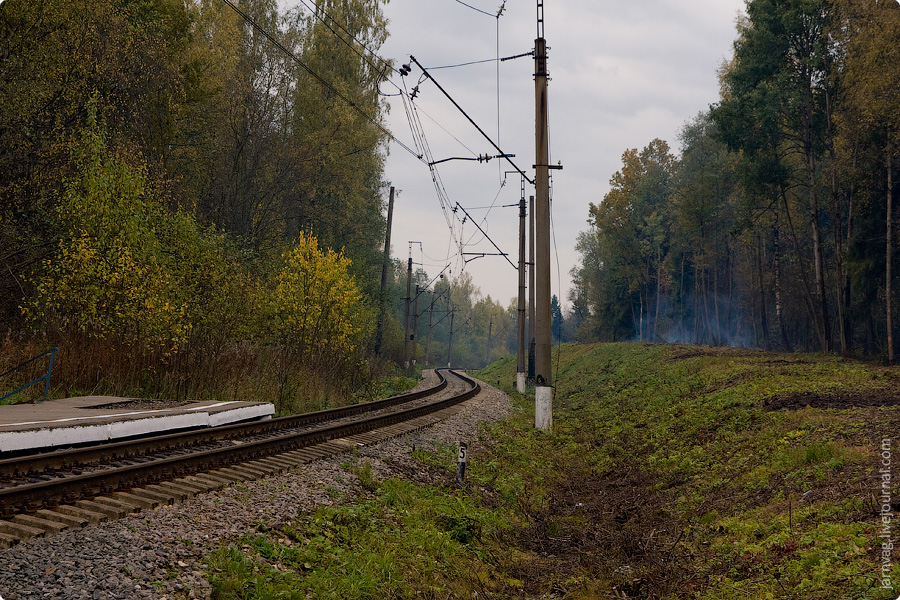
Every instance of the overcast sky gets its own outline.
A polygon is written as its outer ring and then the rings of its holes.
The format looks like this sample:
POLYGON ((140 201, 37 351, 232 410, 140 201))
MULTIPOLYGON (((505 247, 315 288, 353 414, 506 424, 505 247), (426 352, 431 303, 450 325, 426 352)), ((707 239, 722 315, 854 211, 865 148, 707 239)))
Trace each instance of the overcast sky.
MULTIPOLYGON (((552 291, 568 306, 569 271, 579 258, 575 248, 577 234, 587 229, 588 205, 602 200, 627 148, 642 148, 655 138, 666 140, 676 153, 680 150, 677 136, 683 125, 718 99, 717 69, 731 56, 737 16, 744 11, 744 0, 544 0, 544 34, 549 48, 551 165, 560 162, 564 170, 553 172, 552 204, 556 249, 553 261, 552 291)), ((383 9, 389 20, 390 37, 379 54, 403 64, 412 54, 467 113, 507 153, 515 154, 513 161, 533 179, 534 149, 534 63, 530 57, 499 63, 499 128, 497 61, 456 68, 431 68, 496 58, 498 54, 498 9, 502 0, 464 0, 487 15, 453 0, 391 0, 383 9)), ((400 192, 395 202, 391 255, 406 261, 410 241, 423 242, 414 246, 413 258, 433 277, 449 263, 454 276, 465 268, 483 293, 507 306, 517 293, 517 272, 504 258, 494 255, 462 263, 457 242, 465 242, 464 252, 497 252, 469 221, 461 225, 457 217, 451 234, 427 166, 399 145, 392 142, 385 175, 400 192)), ((520 178, 515 174, 503 175, 513 166, 495 159, 488 163, 452 161, 438 165, 438 173, 451 203, 464 206, 512 261, 517 263, 518 209, 500 207, 519 202, 520 178)), ((434 160, 497 153, 430 81, 421 81, 415 103, 434 160)), ((531 52, 537 32, 535 0, 510 0, 499 20, 499 57, 531 52)), ((404 144, 415 147, 403 104, 395 96, 391 100, 390 129, 404 144)), ((410 91, 419 81, 422 72, 414 66, 405 83, 410 91)), ((381 88, 386 94, 397 90, 387 83, 381 88)), ((534 194, 534 187, 526 185, 526 197, 534 194)))

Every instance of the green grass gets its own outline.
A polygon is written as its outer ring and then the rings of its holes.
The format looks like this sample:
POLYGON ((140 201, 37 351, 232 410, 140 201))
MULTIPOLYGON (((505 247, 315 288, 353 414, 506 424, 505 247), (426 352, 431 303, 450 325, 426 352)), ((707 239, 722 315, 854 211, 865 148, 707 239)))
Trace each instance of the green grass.
POLYGON ((333 599, 446 597, 470 586, 480 572, 471 568, 487 550, 481 540, 504 526, 491 511, 479 508, 463 494, 392 480, 380 483, 374 495, 353 504, 322 508, 279 531, 248 536, 237 546, 222 547, 209 558, 210 578, 213 598, 230 599, 304 598, 333 599))
POLYGON ((353 403, 359 403, 386 398, 403 393, 415 387, 418 384, 419 376, 412 376, 394 375, 381 378, 370 385, 359 390, 354 396, 353 403))
POLYGON ((0 405, 11 405, 33 401, 27 398, 21 393, 15 394, 4 399, 0 400, 0 405))
MULTIPOLYGON (((447 486, 428 487, 397 480, 377 481, 366 464, 347 464, 368 492, 359 499, 300 518, 284 531, 259 533, 216 553, 209 562, 214 598, 473 598, 533 598, 850 599, 894 599, 900 591, 882 590, 878 503, 881 440, 900 430, 900 409, 893 406, 769 410, 766 403, 795 394, 863 398, 900 396, 900 370, 834 358, 677 346, 610 344, 563 346, 558 363, 552 434, 533 429, 533 400, 509 390, 516 410, 510 419, 491 426, 470 458, 466 490, 451 488, 456 450, 450 443, 430 452, 416 450, 412 457, 445 475, 447 486)), ((487 382, 514 382, 515 361, 513 356, 487 367, 479 376, 487 382)), ((900 585, 900 568, 887 574, 900 585)))
MULTIPOLYGON (((607 494, 604 512, 614 514, 611 524, 593 521, 594 528, 619 527, 604 539, 630 549, 624 553, 606 550, 593 566, 615 582, 616 562, 628 562, 630 577, 640 580, 635 597, 748 598, 896 598, 898 592, 879 589, 881 539, 877 538, 872 500, 878 490, 872 477, 881 440, 897 430, 897 408, 765 410, 765 400, 789 393, 860 394, 896 379, 898 371, 827 357, 632 344, 563 347, 556 390, 554 433, 547 438, 560 448, 573 444, 582 456, 554 452, 554 466, 567 474, 550 488, 564 487, 577 476, 607 494), (628 481, 628 494, 610 489, 609 480, 628 481)), ((507 360, 485 369, 484 378, 507 380, 515 365, 507 360)), ((900 585, 900 570, 894 569, 893 580, 900 585)), ((563 520, 554 514, 550 519, 565 527, 563 520)))

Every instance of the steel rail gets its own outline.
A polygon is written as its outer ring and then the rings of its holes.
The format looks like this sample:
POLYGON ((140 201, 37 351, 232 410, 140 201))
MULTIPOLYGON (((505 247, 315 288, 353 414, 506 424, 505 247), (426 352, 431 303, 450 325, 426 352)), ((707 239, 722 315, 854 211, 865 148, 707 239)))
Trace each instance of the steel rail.
POLYGON ((96 464, 104 461, 117 460, 181 448, 186 448, 214 441, 271 433, 301 427, 375 411, 414 401, 442 391, 447 387, 447 381, 438 369, 439 384, 421 390, 399 394, 388 398, 360 404, 265 420, 203 429, 197 429, 133 440, 102 444, 10 458, 0 460, 0 481, 11 480, 17 477, 35 476, 47 470, 65 470, 80 464, 96 464))
POLYGON ((44 481, 0 489, 0 516, 7 517, 20 512, 32 512, 44 507, 53 507, 60 503, 70 503, 82 499, 129 489, 312 446, 336 439, 368 432, 439 411, 471 398, 480 393, 480 385, 472 379, 454 371, 449 371, 471 386, 469 390, 451 397, 422 406, 395 412, 345 424, 292 433, 274 438, 256 440, 233 446, 207 450, 185 456, 172 457, 48 481, 44 481))

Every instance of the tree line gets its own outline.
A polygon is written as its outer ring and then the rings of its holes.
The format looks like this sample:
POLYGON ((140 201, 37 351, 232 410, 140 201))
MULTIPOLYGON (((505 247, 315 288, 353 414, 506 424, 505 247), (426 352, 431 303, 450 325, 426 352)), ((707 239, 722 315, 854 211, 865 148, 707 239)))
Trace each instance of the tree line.
POLYGON ((398 364, 413 361, 418 365, 430 367, 480 368, 508 354, 517 352, 517 300, 512 298, 505 308, 501 302, 481 294, 470 273, 464 271, 456 276, 442 272, 432 277, 422 268, 414 269, 410 279, 410 313, 409 343, 405 343, 407 266, 400 261, 394 261, 386 302, 387 316, 387 334, 384 341, 383 354, 398 364))
POLYGON ((739 20, 733 58, 720 69, 720 100, 685 125, 680 133, 681 153, 676 157, 664 141, 654 140, 641 150, 627 150, 602 202, 589 205, 589 229, 578 236, 581 264, 573 268, 571 327, 579 339, 663 341, 876 355, 894 360, 897 325, 892 316, 897 277, 894 194, 897 188, 897 161, 900 127, 900 4, 883 0, 749 0, 745 17, 739 20))

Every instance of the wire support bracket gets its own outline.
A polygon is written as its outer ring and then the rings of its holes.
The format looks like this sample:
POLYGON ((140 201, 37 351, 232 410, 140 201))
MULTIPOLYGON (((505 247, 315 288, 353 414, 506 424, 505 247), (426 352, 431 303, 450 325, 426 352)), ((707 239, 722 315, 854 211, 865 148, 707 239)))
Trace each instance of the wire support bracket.
POLYGON ((497 151, 505 160, 531 184, 534 185, 535 181, 527 176, 523 170, 510 159, 508 154, 503 151, 463 109, 449 94, 433 77, 428 71, 414 56, 410 56, 410 61, 415 64, 420 68, 427 79, 431 80, 434 84, 475 128, 497 151))

